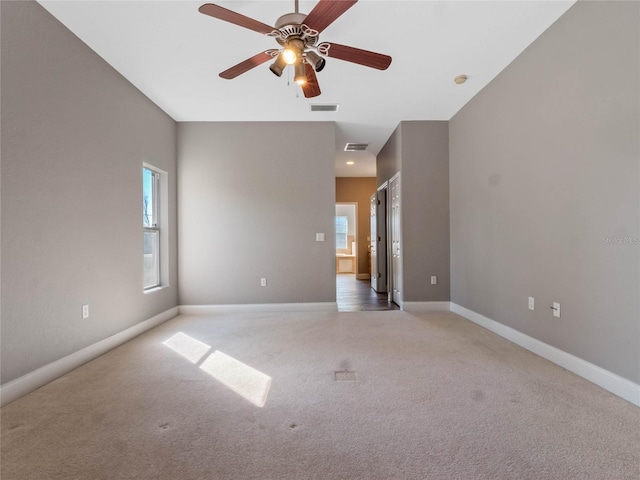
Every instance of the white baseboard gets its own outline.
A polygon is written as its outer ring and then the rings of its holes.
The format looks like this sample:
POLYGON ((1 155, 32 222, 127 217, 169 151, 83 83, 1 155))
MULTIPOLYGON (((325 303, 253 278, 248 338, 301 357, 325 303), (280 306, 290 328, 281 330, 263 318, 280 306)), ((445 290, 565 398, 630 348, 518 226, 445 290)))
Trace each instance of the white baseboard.
POLYGON ((62 376, 139 335, 153 328, 178 315, 178 307, 174 307, 127 329, 51 363, 0 386, 0 405, 3 406, 62 376))
POLYGON ((240 312, 244 313, 251 312, 337 312, 337 303, 333 302, 319 302, 317 303, 307 303, 253 304, 219 305, 180 305, 179 310, 180 314, 187 315, 208 315, 224 313, 231 313, 240 312))
MULTIPOLYGON (((0 386, 0 407, 5 405, 58 378, 120 345, 180 314, 202 315, 206 314, 244 312, 337 312, 337 304, 332 302, 323 303, 227 305, 182 306, 172 308, 134 326, 0 386)), ((640 407, 640 385, 529 336, 525 334, 452 302, 403 302, 402 309, 409 312, 451 311, 568 370, 626 400, 640 407)))
POLYGON ((356 279, 361 280, 368 280, 371 278, 370 274, 364 273, 360 273, 356 275, 356 279))
POLYGON ((600 367, 529 336, 512 328, 451 302, 451 311, 499 335, 524 348, 570 371, 587 380, 640 407, 640 385, 606 370, 600 367))
POLYGON ((450 302, 446 301, 415 302, 404 301, 402 305, 402 309, 403 311, 419 313, 422 312, 447 311, 450 311, 450 302))

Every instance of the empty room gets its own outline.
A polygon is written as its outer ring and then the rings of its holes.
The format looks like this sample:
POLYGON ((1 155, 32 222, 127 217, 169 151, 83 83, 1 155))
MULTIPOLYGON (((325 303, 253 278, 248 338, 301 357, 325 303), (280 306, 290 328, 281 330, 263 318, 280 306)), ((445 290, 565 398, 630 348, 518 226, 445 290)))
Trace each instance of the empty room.
POLYGON ((326 0, 116 1, 0 0, 0 56, 0 476, 3 480, 80 479, 282 480, 485 479, 638 479, 640 470, 640 1, 510 1, 326 0))

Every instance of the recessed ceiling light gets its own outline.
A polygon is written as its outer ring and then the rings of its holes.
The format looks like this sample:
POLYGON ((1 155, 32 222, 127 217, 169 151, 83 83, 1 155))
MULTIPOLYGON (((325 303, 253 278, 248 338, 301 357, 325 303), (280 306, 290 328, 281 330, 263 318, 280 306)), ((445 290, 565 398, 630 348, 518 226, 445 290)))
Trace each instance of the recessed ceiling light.
POLYGON ((356 163, 353 161, 347 161, 346 164, 349 165, 353 165, 356 163))
POLYGON ((467 75, 459 75, 454 78, 454 82, 459 85, 463 84, 467 81, 468 77, 467 75))

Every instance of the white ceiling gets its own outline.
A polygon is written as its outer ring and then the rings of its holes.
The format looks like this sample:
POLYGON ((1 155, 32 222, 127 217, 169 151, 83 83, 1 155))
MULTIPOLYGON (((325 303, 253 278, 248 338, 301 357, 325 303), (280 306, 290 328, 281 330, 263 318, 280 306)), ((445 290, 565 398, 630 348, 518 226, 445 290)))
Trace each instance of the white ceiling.
MULTIPOLYGON (((574 0, 439 1, 361 0, 321 33, 320 40, 344 44, 389 55, 394 58, 388 70, 381 71, 329 58, 325 69, 317 75, 323 95, 307 100, 285 72, 280 79, 271 73, 268 62, 232 80, 221 80, 218 73, 260 52, 277 46, 274 39, 199 13, 197 8, 206 1, 125 1, 119 0, 85 1, 39 0, 43 6, 176 121, 335 121, 337 126, 336 153, 336 176, 375 176, 375 157, 401 120, 448 120, 572 5, 574 0), (310 112, 310 103, 339 103, 340 107, 337 113, 310 112), (369 143, 368 151, 351 153, 342 151, 346 142, 369 143), (465 85, 456 85, 452 79, 461 73, 470 77, 465 85), (355 165, 347 167, 346 160, 355 160, 355 165)), ((272 26, 280 15, 294 11, 294 0, 265 1, 211 0, 217 4, 272 26)), ((300 0, 300 12, 308 13, 317 1, 300 0)))

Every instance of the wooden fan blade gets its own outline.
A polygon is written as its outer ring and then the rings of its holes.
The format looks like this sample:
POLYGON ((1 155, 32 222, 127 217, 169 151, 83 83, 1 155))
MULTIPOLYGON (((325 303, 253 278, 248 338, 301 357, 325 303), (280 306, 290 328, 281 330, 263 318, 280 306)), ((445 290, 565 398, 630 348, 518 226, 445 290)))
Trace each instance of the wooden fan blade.
POLYGON ((327 56, 381 70, 386 70, 391 63, 392 59, 390 56, 339 44, 324 42, 318 46, 318 50, 325 52, 327 56))
POLYGON ((264 34, 270 34, 276 30, 275 28, 243 15, 214 4, 204 4, 199 8, 199 12, 242 27, 264 34))
POLYGON ((321 92, 314 69, 308 62, 305 66, 305 71, 307 79, 305 84, 301 85, 305 98, 310 98, 318 96, 322 93, 321 92))
POLYGON ((219 76, 225 79, 232 79, 263 63, 267 62, 273 58, 272 53, 271 55, 272 50, 267 50, 269 51, 262 52, 230 68, 220 73, 219 76))
POLYGON ((320 0, 304 20, 304 24, 311 29, 315 30, 320 33, 356 3, 357 3, 357 0, 320 0))

